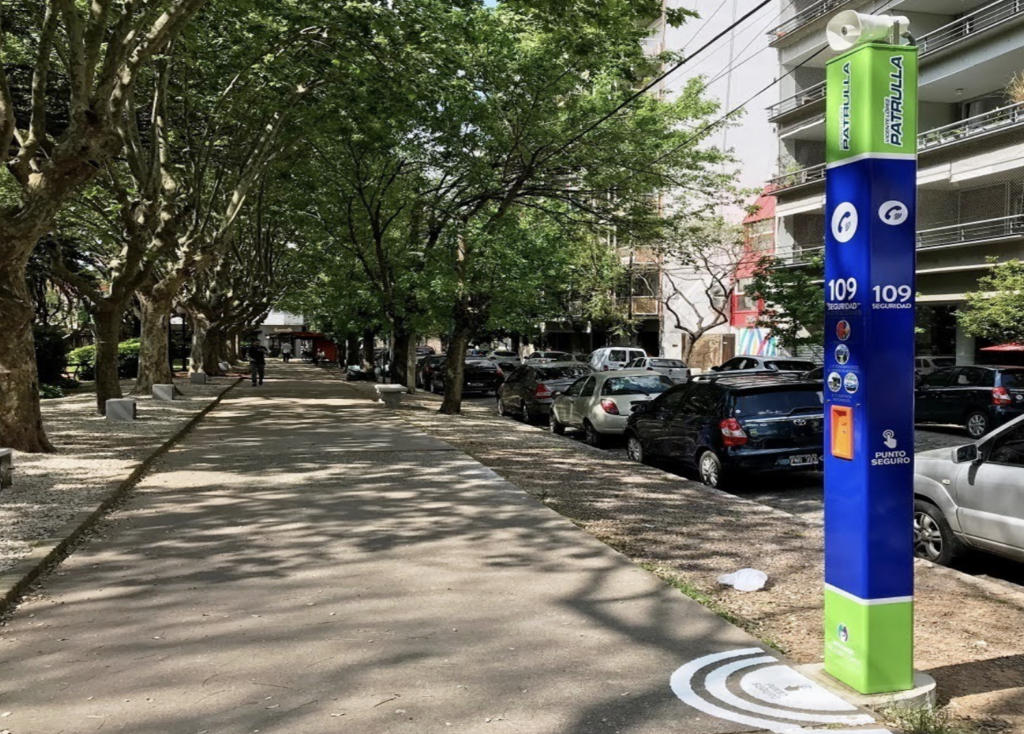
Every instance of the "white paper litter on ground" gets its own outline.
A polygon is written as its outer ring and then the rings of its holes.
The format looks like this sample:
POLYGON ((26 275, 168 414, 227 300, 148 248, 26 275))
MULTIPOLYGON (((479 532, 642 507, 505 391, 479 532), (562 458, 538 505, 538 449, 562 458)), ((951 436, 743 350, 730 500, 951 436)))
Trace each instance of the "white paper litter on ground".
POLYGON ((764 572, 750 568, 745 568, 733 573, 724 575, 718 577, 718 582, 724 585, 731 586, 737 590, 746 592, 757 591, 763 589, 769 577, 764 572))

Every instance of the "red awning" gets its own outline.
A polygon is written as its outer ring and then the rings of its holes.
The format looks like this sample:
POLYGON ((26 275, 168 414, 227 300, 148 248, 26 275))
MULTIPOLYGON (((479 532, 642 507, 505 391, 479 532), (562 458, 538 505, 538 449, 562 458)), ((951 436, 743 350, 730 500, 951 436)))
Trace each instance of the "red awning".
POLYGON ((1024 352, 1024 345, 1011 343, 983 348, 979 351, 986 352, 1024 352))

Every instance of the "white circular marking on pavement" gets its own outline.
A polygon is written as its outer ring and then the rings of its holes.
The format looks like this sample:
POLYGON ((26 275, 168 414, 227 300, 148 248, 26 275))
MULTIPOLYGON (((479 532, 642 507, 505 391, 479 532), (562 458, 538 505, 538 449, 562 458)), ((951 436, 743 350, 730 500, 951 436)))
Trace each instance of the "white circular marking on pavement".
MULTIPOLYGON (((834 726, 860 726, 876 723, 869 714, 840 715, 826 712, 853 711, 857 709, 786 666, 760 648, 745 648, 737 650, 705 656, 682 666, 671 675, 670 685, 676 696, 686 704, 710 716, 780 734, 825 734, 824 730, 817 732, 802 728, 807 723, 834 726), (767 666, 742 674, 739 683, 741 689, 769 706, 744 699, 729 690, 727 683, 731 676, 753 666, 767 666), (705 674, 703 691, 698 692, 694 686, 694 679, 705 674), (753 678, 750 683, 743 685, 747 677, 753 678), (799 707, 805 711, 793 711, 799 707)), ((887 730, 877 729, 869 731, 861 730, 859 734, 893 734, 887 730)))
POLYGON ((838 205, 834 211, 831 222, 832 233, 837 242, 842 243, 847 243, 855 236, 858 229, 859 217, 856 207, 851 202, 845 202, 838 205))

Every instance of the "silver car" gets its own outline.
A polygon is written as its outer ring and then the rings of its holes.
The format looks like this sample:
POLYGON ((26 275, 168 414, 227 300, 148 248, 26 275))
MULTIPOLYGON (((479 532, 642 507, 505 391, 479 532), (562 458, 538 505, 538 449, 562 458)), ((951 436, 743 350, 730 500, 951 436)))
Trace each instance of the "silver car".
POLYGON ((627 366, 630 369, 639 369, 656 372, 665 375, 677 383, 682 383, 687 381, 690 377, 690 370, 681 360, 664 358, 647 357, 635 360, 627 366))
POLYGON ((916 555, 946 566, 969 549, 979 549, 1024 561, 1024 415, 987 435, 975 443, 952 449, 938 449, 917 454, 915 468, 914 542, 916 555))
POLYGON ((557 395, 549 413, 549 426, 552 433, 563 434, 567 428, 583 429, 589 444, 596 447, 602 446, 607 436, 623 434, 633 406, 651 400, 676 384, 666 376, 644 370, 619 370, 597 373, 581 378, 572 384, 564 393, 557 395))
POLYGON ((815 363, 807 360, 785 357, 767 357, 752 355, 744 355, 732 358, 721 365, 710 368, 713 373, 726 373, 783 372, 798 372, 803 373, 812 370, 816 367, 815 363))

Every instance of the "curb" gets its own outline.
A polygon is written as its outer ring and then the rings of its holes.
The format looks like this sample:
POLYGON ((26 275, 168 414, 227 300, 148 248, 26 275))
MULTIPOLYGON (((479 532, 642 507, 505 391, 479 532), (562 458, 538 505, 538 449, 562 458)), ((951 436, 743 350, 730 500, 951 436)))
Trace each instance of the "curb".
POLYGON ((95 509, 83 511, 55 532, 54 537, 37 541, 36 546, 28 555, 0 576, 0 617, 9 613, 16 607, 26 589, 47 571, 56 566, 69 555, 77 541, 89 530, 140 481, 156 461, 181 440, 244 379, 239 377, 176 432, 137 465, 128 476, 118 482, 107 496, 95 509))

